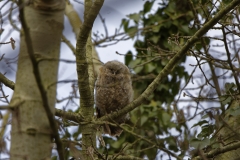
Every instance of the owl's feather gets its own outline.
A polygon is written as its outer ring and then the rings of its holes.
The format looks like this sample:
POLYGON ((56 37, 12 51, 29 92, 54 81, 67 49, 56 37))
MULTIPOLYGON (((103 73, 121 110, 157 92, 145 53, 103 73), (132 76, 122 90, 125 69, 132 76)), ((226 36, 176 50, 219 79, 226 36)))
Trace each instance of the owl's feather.
MULTIPOLYGON (((133 95, 132 83, 131 78, 130 72, 127 66, 126 67, 123 63, 116 61, 109 61, 100 68, 100 72, 97 79, 96 84, 96 93, 95 97, 97 113, 98 118, 99 118, 108 114, 114 111, 115 111, 119 110, 123 108, 132 101, 133 95)), ((105 124, 104 127, 104 132, 112 136, 118 136, 121 134, 122 130, 121 128, 112 126, 105 124)), ((114 123, 116 123, 120 124, 125 122, 128 118, 128 114, 126 114, 112 121, 114 123)))

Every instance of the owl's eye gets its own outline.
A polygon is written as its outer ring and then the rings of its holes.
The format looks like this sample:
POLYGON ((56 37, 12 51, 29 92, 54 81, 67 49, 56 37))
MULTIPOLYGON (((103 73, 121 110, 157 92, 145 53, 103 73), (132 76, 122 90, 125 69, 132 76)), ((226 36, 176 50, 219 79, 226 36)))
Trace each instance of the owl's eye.
POLYGON ((115 75, 120 73, 121 69, 121 68, 117 70, 115 69, 110 69, 108 70, 112 73, 111 74, 115 75))
POLYGON ((115 71, 113 69, 109 69, 112 74, 115 74, 115 71))
POLYGON ((115 73, 115 75, 120 73, 121 69, 122 68, 119 69, 114 71, 115 73))
POLYGON ((108 71, 109 73, 114 74, 114 70, 112 69, 108 69, 108 71))
POLYGON ((114 74, 119 74, 120 72, 120 70, 118 70, 114 72, 116 73, 114 74))

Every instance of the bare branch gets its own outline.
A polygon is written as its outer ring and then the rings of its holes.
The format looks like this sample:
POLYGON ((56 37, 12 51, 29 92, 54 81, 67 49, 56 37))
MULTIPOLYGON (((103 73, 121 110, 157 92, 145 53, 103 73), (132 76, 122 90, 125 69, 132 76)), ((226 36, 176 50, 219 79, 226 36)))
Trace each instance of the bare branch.
POLYGON ((79 123, 83 122, 83 116, 79 114, 71 112, 67 112, 59 109, 55 109, 55 115, 64 119, 71 120, 75 122, 79 123))
POLYGON ((1 73, 0 74, 0 82, 2 83, 13 90, 14 90, 15 83, 7 78, 1 73))
POLYGON ((239 92, 240 90, 240 84, 238 78, 236 74, 232 63, 231 60, 230 54, 231 54, 228 48, 226 37, 226 33, 224 27, 222 28, 223 36, 223 40, 225 47, 228 59, 228 63, 233 73, 233 76, 235 80, 238 90, 239 92))

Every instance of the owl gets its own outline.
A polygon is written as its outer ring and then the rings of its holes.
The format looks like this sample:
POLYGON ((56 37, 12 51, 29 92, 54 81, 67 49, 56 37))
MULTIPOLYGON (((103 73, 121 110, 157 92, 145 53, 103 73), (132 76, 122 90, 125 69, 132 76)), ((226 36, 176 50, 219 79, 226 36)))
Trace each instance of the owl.
MULTIPOLYGON (((97 116, 99 118, 106 115, 111 113, 112 112, 120 110, 123 108, 132 101, 133 95, 132 83, 131 78, 130 72, 127 66, 126 67, 123 63, 116 61, 109 61, 100 68, 100 70, 96 83, 96 88, 95 100, 96 104, 97 116)), ((104 127, 104 132, 112 136, 118 136, 121 134, 122 130, 121 128, 105 124, 103 127, 104 127)), ((111 121, 114 123, 120 124, 125 122, 128 119, 129 115, 127 114, 111 121)))

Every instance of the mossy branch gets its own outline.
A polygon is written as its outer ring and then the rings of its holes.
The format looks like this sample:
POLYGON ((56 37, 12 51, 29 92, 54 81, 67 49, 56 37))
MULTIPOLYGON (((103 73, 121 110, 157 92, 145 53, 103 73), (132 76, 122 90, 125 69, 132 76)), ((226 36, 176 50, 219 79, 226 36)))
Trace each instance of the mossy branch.
POLYGON ((238 149, 239 147, 240 149, 240 142, 235 142, 237 143, 233 143, 223 147, 219 148, 213 150, 208 153, 206 153, 201 156, 194 157, 192 160, 204 160, 204 158, 213 158, 220 154, 234 150, 238 149))
POLYGON ((60 109, 56 109, 55 107, 55 116, 61 117, 61 118, 73 121, 77 123, 80 123, 84 121, 83 116, 79 114, 72 112, 68 112, 60 109))
POLYGON ((0 74, 0 82, 2 83, 13 90, 14 90, 15 83, 7 78, 1 73, 0 74))
POLYGON ((94 103, 93 98, 93 92, 91 92, 91 85, 88 71, 89 65, 89 61, 87 60, 86 49, 87 40, 91 31, 94 21, 101 8, 103 4, 104 0, 96 0, 93 4, 86 17, 83 24, 81 25, 79 34, 77 38, 76 53, 77 70, 78 78, 78 83, 80 95, 80 107, 92 107, 94 103))
MULTIPOLYGON (((85 121, 91 121, 94 111, 94 107, 93 109, 94 103, 94 75, 92 57, 91 33, 92 26, 103 4, 104 0, 96 0, 93 2, 90 0, 85 0, 85 4, 84 21, 80 27, 80 31, 77 37, 76 52, 76 60, 78 80, 78 84, 80 95, 80 115, 83 115, 85 121)), ((82 150, 82 154, 86 160, 91 159, 91 155, 89 155, 89 148, 96 146, 96 134, 95 136, 96 129, 91 123, 81 124, 82 134, 82 142, 83 146, 82 150)))

